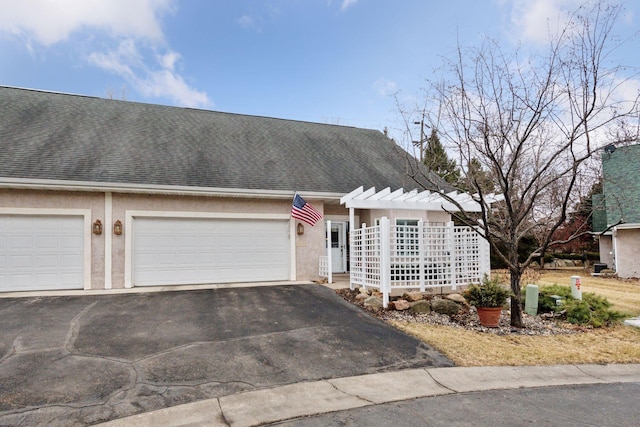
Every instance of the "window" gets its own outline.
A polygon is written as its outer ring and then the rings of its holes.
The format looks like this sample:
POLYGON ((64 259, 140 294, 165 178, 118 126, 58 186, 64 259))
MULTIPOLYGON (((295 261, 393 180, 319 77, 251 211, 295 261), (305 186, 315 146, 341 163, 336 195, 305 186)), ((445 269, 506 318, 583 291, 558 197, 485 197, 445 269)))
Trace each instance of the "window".
POLYGON ((419 254, 419 239, 418 228, 417 228, 419 220, 417 219, 396 219, 395 224, 396 222, 396 254, 403 256, 415 256, 419 254))

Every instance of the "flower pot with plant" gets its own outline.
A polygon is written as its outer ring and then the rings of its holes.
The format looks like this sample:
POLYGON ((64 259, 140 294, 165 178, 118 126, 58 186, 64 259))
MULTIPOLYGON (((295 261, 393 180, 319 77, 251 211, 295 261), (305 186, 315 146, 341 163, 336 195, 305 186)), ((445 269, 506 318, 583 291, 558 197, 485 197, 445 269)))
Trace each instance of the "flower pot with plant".
POLYGON ((490 280, 486 273, 481 284, 472 284, 463 292, 463 296, 465 297, 469 304, 476 307, 479 319, 482 326, 489 327, 498 327, 501 311, 507 300, 511 295, 511 291, 500 283, 498 277, 490 280))

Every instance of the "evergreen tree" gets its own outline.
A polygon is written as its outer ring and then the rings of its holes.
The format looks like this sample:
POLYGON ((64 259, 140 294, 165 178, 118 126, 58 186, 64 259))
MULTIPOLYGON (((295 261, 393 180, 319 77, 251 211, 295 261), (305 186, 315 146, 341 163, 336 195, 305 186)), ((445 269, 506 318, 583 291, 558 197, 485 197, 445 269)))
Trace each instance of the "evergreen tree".
POLYGON ((458 186, 462 191, 474 193, 480 190, 484 194, 495 193, 495 184, 488 171, 483 168, 480 162, 477 158, 472 158, 467 165, 467 171, 465 176, 460 178, 458 186))
POLYGON ((448 184, 457 184, 460 178, 460 171, 455 160, 449 158, 435 130, 432 130, 431 135, 426 139, 427 144, 425 148, 424 157, 424 164, 432 171, 444 179, 448 184))

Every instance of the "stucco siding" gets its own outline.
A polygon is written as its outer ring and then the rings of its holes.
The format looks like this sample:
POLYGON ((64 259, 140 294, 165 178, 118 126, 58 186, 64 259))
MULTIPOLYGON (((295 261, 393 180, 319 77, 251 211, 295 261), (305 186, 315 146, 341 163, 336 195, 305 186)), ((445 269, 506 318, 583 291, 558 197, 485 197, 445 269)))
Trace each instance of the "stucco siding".
MULTIPOLYGON (((41 209, 45 212, 52 209, 89 209, 91 213, 91 223, 99 219, 103 225, 102 235, 95 235, 89 230, 91 245, 91 289, 105 289, 105 284, 110 280, 111 289, 125 288, 126 236, 131 231, 126 228, 127 213, 131 211, 152 213, 156 212, 171 216, 172 212, 178 217, 185 213, 223 214, 233 218, 234 213, 250 217, 264 215, 275 215, 286 219, 290 213, 291 201, 287 200, 159 195, 114 193, 107 197, 102 192, 62 192, 3 189, 0 192, 0 208, 12 209, 41 209), (113 235, 113 225, 118 219, 123 225, 122 235, 113 235), (110 240, 111 249, 109 261, 105 256, 105 248, 106 240, 110 240), (105 275, 105 269, 111 261, 111 275, 105 275), (105 214, 110 210, 106 204, 110 204, 111 215, 108 219, 105 214)), ((317 280, 319 257, 324 254, 324 230, 323 221, 313 226, 304 223, 304 234, 299 236, 293 231, 289 237, 295 239, 292 249, 293 275, 296 280, 317 280)), ((322 213, 324 207, 322 201, 308 200, 314 207, 322 213)), ((291 229, 298 223, 291 220, 291 229)))
POLYGON ((615 243, 616 247, 617 263, 617 273, 620 278, 640 278, 640 229, 621 229, 616 231, 615 243))
POLYGON ((613 268, 614 264, 613 249, 612 237, 608 235, 604 236, 599 236, 599 246, 600 262, 607 264, 607 268, 613 268))

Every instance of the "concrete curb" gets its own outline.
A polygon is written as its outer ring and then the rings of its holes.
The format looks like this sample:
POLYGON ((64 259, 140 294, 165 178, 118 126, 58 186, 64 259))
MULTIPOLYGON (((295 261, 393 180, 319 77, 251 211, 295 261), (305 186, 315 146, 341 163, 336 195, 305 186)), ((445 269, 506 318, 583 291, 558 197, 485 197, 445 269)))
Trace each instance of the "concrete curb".
POLYGON ((177 406, 111 421, 100 425, 108 427, 115 427, 135 425, 141 427, 161 425, 166 426, 189 426, 200 425, 230 427, 248 427, 302 417, 392 402, 447 394, 502 389, 602 383, 640 382, 640 364, 622 365, 567 365, 516 367, 464 367, 415 369, 301 383, 260 390, 251 391, 177 406))

